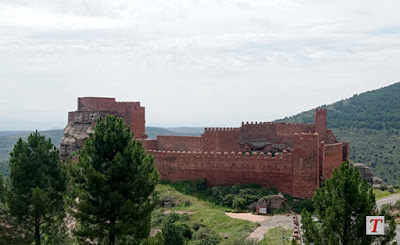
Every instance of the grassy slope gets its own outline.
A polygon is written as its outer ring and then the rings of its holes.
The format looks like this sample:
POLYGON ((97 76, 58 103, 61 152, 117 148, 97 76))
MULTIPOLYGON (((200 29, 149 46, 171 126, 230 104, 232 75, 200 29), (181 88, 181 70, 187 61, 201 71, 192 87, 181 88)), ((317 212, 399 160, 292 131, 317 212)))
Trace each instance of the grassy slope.
POLYGON ((281 244, 287 245, 291 244, 292 238, 292 230, 281 227, 276 227, 268 231, 263 240, 258 243, 258 244, 263 245, 283 245, 281 244))
POLYGON ((156 189, 160 196, 166 196, 174 198, 180 205, 169 209, 175 211, 190 211, 195 213, 190 215, 191 221, 189 222, 200 222, 211 228, 219 234, 228 235, 230 239, 224 240, 219 244, 229 244, 229 241, 239 237, 247 237, 257 226, 257 224, 247 221, 231 218, 225 215, 225 211, 234 211, 225 207, 217 206, 211 203, 200 200, 197 198, 189 195, 185 195, 177 191, 170 185, 159 184, 156 189), (188 206, 184 205, 188 200, 191 204, 188 206))

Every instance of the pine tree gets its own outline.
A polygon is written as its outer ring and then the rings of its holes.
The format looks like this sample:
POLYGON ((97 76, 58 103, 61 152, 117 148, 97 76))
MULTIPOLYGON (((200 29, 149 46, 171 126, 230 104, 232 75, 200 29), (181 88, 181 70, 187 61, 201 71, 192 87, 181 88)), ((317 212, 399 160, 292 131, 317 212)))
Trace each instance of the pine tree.
POLYGON ((375 197, 371 188, 365 180, 361 178, 359 171, 348 160, 341 164, 339 169, 335 168, 331 178, 327 180, 324 186, 317 190, 313 197, 313 203, 315 210, 313 218, 309 212, 304 210, 302 214, 302 230, 304 230, 304 237, 308 243, 315 244, 358 244, 362 245, 371 244, 374 242, 380 242, 377 244, 384 244, 392 240, 394 236, 395 225, 393 220, 389 221, 389 225, 385 230, 385 236, 366 236, 366 216, 378 215, 375 202, 375 197))
POLYGON ((52 144, 50 139, 47 140, 36 131, 28 136, 27 143, 19 139, 10 155, 10 185, 7 189, 6 200, 8 209, 7 222, 17 228, 19 233, 24 235, 28 239, 34 240, 36 245, 43 244, 52 244, 62 226, 65 215, 65 207, 63 197, 66 190, 66 174, 60 158, 59 150, 52 144))
POLYGON ((79 158, 74 170, 75 174, 74 182, 78 199, 77 203, 77 211, 73 213, 78 222, 75 233, 81 241, 93 240, 103 244, 133 244, 148 236, 150 229, 151 212, 155 207, 156 201, 152 194, 159 180, 159 175, 154 164, 154 157, 148 154, 140 142, 134 139, 129 127, 125 126, 121 118, 107 114, 105 119, 99 118, 93 132, 78 154, 79 158))

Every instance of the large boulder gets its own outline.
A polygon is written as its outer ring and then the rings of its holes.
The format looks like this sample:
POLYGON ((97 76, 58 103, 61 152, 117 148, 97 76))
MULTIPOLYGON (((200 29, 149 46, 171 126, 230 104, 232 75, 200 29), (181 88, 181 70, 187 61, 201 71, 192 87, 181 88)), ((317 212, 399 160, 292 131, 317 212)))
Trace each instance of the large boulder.
POLYGON ((358 168, 361 176, 362 177, 367 180, 368 183, 375 188, 380 188, 380 187, 383 183, 382 179, 376 176, 372 170, 367 166, 365 164, 359 163, 354 163, 354 166, 358 168))

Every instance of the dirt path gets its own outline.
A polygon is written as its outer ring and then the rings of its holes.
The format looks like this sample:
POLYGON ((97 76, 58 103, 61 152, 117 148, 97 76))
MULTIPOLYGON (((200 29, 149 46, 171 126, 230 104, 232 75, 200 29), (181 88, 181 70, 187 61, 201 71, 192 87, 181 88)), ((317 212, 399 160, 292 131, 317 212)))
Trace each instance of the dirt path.
POLYGON ((230 217, 233 218, 245 220, 253 222, 260 222, 260 223, 269 219, 272 216, 267 216, 257 215, 250 213, 232 213, 226 212, 225 214, 230 217))
POLYGON ((249 236, 248 239, 253 239, 257 241, 261 241, 264 237, 268 230, 274 228, 281 226, 288 227, 286 228, 293 229, 293 217, 291 214, 290 216, 282 215, 267 216, 257 215, 249 213, 225 213, 228 217, 235 218, 245 220, 253 222, 259 222, 260 226, 255 229, 249 236))

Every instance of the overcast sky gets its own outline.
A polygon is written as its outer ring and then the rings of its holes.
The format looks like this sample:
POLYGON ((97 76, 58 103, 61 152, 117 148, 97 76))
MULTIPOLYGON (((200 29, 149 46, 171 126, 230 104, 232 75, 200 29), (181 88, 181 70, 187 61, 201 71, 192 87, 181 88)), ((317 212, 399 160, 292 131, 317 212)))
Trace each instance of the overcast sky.
POLYGON ((66 124, 68 112, 76 109, 77 97, 90 96, 114 97, 120 101, 140 101, 146 108, 147 126, 240 126, 240 121, 269 121, 350 97, 355 94, 389 85, 400 81, 400 1, 364 1, 230 0, 161 0, 157 1, 109 0, 0 0, 0 130, 63 128, 66 124))

